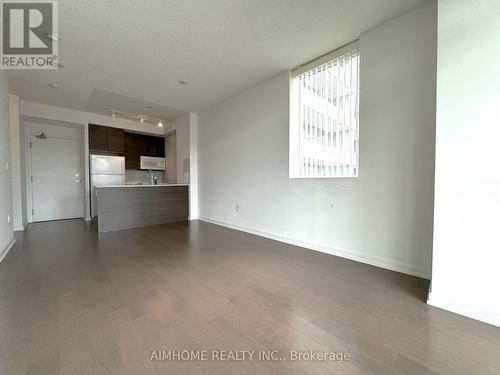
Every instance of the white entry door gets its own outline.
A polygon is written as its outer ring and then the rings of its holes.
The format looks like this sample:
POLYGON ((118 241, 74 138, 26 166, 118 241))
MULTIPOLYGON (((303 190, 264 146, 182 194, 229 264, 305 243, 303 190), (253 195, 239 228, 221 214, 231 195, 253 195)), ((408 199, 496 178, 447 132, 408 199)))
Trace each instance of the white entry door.
POLYGON ((75 140, 49 137, 43 140, 32 135, 31 140, 31 169, 32 179, 31 183, 32 197, 32 215, 33 221, 44 221, 83 217, 83 204, 81 164, 81 149, 80 142, 75 140))

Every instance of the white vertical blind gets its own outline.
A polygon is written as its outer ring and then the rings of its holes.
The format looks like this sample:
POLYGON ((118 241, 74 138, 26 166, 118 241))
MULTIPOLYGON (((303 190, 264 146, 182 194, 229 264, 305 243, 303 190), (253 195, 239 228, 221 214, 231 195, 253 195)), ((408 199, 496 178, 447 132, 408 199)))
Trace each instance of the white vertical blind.
POLYGON ((359 170, 359 130, 358 126, 359 76, 359 61, 358 44, 355 42, 292 71, 290 119, 290 177, 357 177, 359 170))

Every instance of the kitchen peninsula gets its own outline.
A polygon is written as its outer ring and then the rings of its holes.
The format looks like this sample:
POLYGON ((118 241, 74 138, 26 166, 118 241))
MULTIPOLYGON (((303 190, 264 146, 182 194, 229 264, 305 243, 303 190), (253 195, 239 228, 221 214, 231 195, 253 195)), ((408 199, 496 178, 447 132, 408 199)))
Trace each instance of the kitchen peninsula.
POLYGON ((146 184, 133 184, 131 185, 118 185, 96 186, 97 214, 97 224, 99 232, 105 232, 140 227, 172 222, 188 220, 189 211, 188 192, 189 188, 187 184, 160 184, 156 185, 146 184))

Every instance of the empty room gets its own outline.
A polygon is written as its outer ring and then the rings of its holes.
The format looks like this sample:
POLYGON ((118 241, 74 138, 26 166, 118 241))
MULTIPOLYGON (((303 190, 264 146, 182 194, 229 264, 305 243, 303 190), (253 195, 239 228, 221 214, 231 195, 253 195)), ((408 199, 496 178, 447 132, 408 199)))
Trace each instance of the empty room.
POLYGON ((0 375, 327 374, 500 374, 500 147, 500 0, 0 0, 0 375))

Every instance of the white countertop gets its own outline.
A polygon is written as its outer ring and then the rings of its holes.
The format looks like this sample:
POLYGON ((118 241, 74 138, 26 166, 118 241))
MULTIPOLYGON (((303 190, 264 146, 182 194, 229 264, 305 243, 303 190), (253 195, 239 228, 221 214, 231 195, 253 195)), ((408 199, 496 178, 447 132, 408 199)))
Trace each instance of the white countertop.
POLYGON ((148 184, 132 184, 112 185, 97 185, 94 187, 99 188, 133 188, 151 187, 155 187, 176 186, 187 186, 190 184, 177 184, 161 183, 156 185, 148 184))

